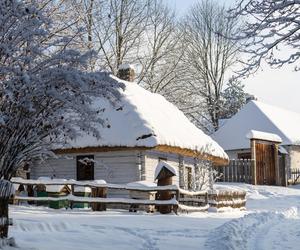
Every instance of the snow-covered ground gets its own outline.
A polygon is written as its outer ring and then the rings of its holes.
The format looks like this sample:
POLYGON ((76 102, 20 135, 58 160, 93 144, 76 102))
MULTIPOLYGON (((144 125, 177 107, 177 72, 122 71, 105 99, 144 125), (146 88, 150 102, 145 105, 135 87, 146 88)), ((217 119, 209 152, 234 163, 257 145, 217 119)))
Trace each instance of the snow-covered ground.
MULTIPOLYGON (((194 213, 186 215, 166 215, 139 213, 137 214, 120 211, 94 212, 83 210, 56 210, 39 207, 12 206, 10 211, 15 225, 10 228, 10 235, 15 237, 17 244, 24 249, 38 249, 42 250, 63 249, 87 249, 127 249, 133 250, 138 249, 226 249, 299 249, 300 241, 300 186, 289 188, 265 186, 255 186, 244 184, 226 184, 227 188, 247 190, 247 211, 232 210, 221 213, 194 213)), ((220 183, 217 187, 224 187, 220 183)))

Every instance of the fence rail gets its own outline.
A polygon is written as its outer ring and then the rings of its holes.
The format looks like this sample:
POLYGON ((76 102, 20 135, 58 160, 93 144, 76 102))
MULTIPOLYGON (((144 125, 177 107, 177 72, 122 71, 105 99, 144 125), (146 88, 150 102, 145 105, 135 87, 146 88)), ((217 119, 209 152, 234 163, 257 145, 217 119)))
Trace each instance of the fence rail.
POLYGON ((95 204, 104 204, 99 211, 105 210, 107 205, 128 205, 131 207, 137 207, 140 205, 151 206, 170 206, 176 213, 178 204, 178 188, 176 185, 156 186, 137 186, 114 184, 107 183, 101 180, 95 181, 80 181, 59 179, 47 180, 30 180, 19 178, 14 178, 11 183, 16 184, 34 187, 42 186, 49 186, 68 187, 69 193, 57 197, 58 192, 54 192, 55 196, 49 192, 51 195, 44 197, 25 196, 17 195, 14 196, 14 201, 18 202, 23 201, 30 201, 39 202, 43 201, 47 202, 64 201, 68 202, 68 207, 73 208, 73 203, 87 203, 96 208, 95 204), (150 193, 163 192, 168 192, 172 193, 172 199, 166 200, 150 199, 150 194, 147 198, 143 199, 132 197, 134 192, 150 193), (121 197, 119 198, 107 197, 107 190, 119 190, 128 191, 130 198, 125 198, 121 197), (85 197, 77 195, 74 191, 77 186, 82 187, 89 187, 92 191, 91 193, 92 197, 85 197))
POLYGON ((81 203, 95 203, 116 204, 137 205, 178 205, 178 203, 176 199, 164 200, 142 200, 127 198, 107 198, 85 197, 81 197, 73 195, 65 195, 67 196, 57 197, 30 197, 16 196, 15 195, 14 200, 27 201, 67 201, 81 203))
POLYGON ((61 185, 72 186, 77 186, 95 188, 104 188, 122 190, 132 191, 151 192, 167 190, 172 191, 178 191, 178 187, 177 185, 155 186, 150 187, 144 186, 131 186, 124 184, 99 183, 100 182, 94 181, 81 181, 57 179, 49 180, 37 180, 29 179, 15 178, 11 180, 13 184, 30 185, 52 185, 57 186, 61 185))
POLYGON ((221 168, 218 168, 219 173, 219 177, 218 181, 225 182, 237 182, 252 183, 253 167, 254 160, 243 159, 240 159, 236 160, 230 160, 229 165, 221 168))
MULTIPOLYGON (((30 201, 39 202, 43 201, 47 202, 56 201, 65 201, 69 202, 69 206, 72 208, 73 203, 88 203, 92 205, 95 204, 103 204, 107 205, 111 204, 128 205, 135 210, 136 207, 140 205, 147 206, 170 206, 176 214, 178 206, 181 211, 189 212, 194 211, 207 211, 209 206, 215 207, 216 202, 218 202, 220 197, 219 192, 201 191, 193 192, 181 189, 177 185, 155 186, 151 187, 145 186, 136 186, 112 184, 94 181, 85 181, 63 180, 58 179, 54 180, 28 180, 17 178, 12 180, 12 183, 27 186, 38 186, 43 185, 48 186, 69 186, 70 193, 65 195, 56 197, 52 196, 43 197, 27 196, 15 195, 14 200, 18 202, 21 201, 30 201), (120 198, 106 197, 107 189, 117 190, 125 190, 132 194, 136 192, 141 192, 148 195, 137 198, 135 197, 127 198, 120 198), (75 195, 74 190, 76 186, 90 187, 93 195, 93 189, 100 189, 104 192, 94 192, 96 194, 105 194, 105 196, 99 197, 100 196, 86 197, 75 195), (172 198, 168 200, 159 200, 156 195, 154 199, 150 199, 150 194, 157 193, 160 192, 168 192, 172 193, 172 198)), ((229 206, 232 204, 238 204, 236 192, 228 191, 224 201, 220 206, 229 206)), ((246 192, 240 195, 245 198, 246 192)))

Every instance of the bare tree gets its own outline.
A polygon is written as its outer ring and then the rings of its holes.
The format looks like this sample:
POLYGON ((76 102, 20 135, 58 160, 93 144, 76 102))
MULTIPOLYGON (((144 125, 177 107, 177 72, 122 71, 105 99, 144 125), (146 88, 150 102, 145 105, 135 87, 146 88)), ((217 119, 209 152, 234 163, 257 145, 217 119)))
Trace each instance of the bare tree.
POLYGON ((296 70, 299 70, 299 62, 300 54, 299 50, 300 46, 300 0, 260 0, 256 1, 250 0, 240 0, 235 8, 230 10, 230 16, 232 20, 240 17, 244 17, 244 24, 232 38, 242 43, 241 51, 246 54, 246 60, 242 61, 244 68, 239 72, 242 76, 246 76, 256 71, 264 60, 270 65, 276 67, 280 67, 286 64, 294 64, 296 70))
POLYGON ((182 27, 184 34, 183 46, 185 50, 184 63, 186 67, 186 76, 185 81, 187 86, 186 89, 191 95, 190 101, 186 114, 199 126, 203 127, 208 132, 212 132, 218 129, 218 124, 220 109, 220 102, 221 92, 224 82, 226 73, 235 61, 236 51, 236 46, 231 40, 227 38, 231 35, 235 28, 236 24, 235 20, 226 18, 227 11, 224 6, 220 6, 217 2, 207 0, 203 0, 193 6, 187 14, 183 22, 182 27))
POLYGON ((140 73, 138 77, 138 83, 140 83, 146 88, 152 92, 161 94, 173 101, 175 86, 175 82, 178 82, 179 74, 179 65, 182 57, 182 53, 180 40, 181 36, 176 27, 177 23, 175 16, 175 12, 173 11, 159 0, 153 0, 149 8, 149 15, 147 28, 142 37, 143 41, 142 49, 138 55, 139 63, 141 67, 140 73))
POLYGON ((196 161, 194 172, 193 188, 193 191, 209 190, 213 190, 213 186, 214 184, 220 177, 218 173, 213 167, 211 161, 206 160, 202 160, 197 158, 196 161))
POLYGON ((82 50, 91 49, 97 51, 98 59, 91 64, 91 68, 101 68, 117 74, 119 64, 128 63, 136 65, 137 75, 136 79, 138 83, 142 85, 150 91, 163 94, 170 99, 175 94, 171 87, 178 78, 178 73, 176 70, 181 58, 180 42, 180 35, 177 31, 175 13, 161 0, 110 0, 106 1, 94 0, 65 0, 65 2, 72 2, 73 9, 79 16, 80 21, 75 24, 79 27, 83 27, 84 32, 80 33, 78 40, 82 50))
POLYGON ((121 86, 118 82, 112 79, 107 73, 85 71, 87 61, 91 54, 82 54, 77 51, 67 49, 73 37, 52 37, 52 24, 45 11, 30 1, 8 0, 0 0, 0 142, 0 179, 9 180, 18 168, 22 167, 24 163, 37 158, 41 158, 50 154, 54 144, 64 144, 66 139, 75 139, 83 130, 99 138, 99 131, 96 124, 104 124, 105 122, 100 115, 101 111, 90 105, 96 97, 103 97, 112 102, 116 100, 120 94, 117 88, 121 86))
POLYGON ((137 58, 137 54, 140 48, 141 37, 146 28, 149 8, 149 0, 119 0, 93 1, 89 0, 89 5, 82 13, 82 19, 87 20, 86 24, 88 36, 88 42, 92 44, 93 48, 97 52, 98 56, 97 66, 108 70, 115 74, 117 74, 118 67, 123 63, 134 62, 137 58))

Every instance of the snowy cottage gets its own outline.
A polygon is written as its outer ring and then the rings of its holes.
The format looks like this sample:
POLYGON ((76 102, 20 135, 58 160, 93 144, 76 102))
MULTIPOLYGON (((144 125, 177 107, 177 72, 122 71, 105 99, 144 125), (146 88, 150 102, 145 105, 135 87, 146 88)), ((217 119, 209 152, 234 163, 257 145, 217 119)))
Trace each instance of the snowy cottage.
POLYGON ((116 107, 111 106, 105 99, 96 100, 104 110, 102 117, 109 121, 109 126, 103 127, 99 125, 99 130, 102 138, 99 140, 89 135, 83 135, 65 146, 55 150, 59 158, 48 159, 46 162, 34 164, 31 168, 30 177, 35 178, 42 176, 54 176, 58 178, 67 178, 83 180, 103 179, 111 183, 127 183, 141 180, 154 181, 155 169, 159 161, 163 160, 174 166, 180 174, 175 181, 183 187, 190 188, 196 158, 211 160, 215 165, 227 164, 228 156, 217 143, 192 124, 181 111, 159 94, 154 94, 146 90, 132 81, 135 71, 130 67, 123 67, 119 72, 119 77, 123 79, 126 89, 121 91, 121 99, 116 107))
POLYGON ((234 116, 225 122, 223 126, 212 136, 225 150, 231 159, 251 159, 250 146, 250 142, 247 136, 251 130, 260 131, 255 133, 270 141, 277 141, 280 143, 279 150, 279 166, 280 172, 282 175, 285 171, 289 178, 290 178, 289 174, 292 169, 300 167, 300 131, 299 127, 300 121, 300 114, 276 107, 257 101, 250 101, 234 116))

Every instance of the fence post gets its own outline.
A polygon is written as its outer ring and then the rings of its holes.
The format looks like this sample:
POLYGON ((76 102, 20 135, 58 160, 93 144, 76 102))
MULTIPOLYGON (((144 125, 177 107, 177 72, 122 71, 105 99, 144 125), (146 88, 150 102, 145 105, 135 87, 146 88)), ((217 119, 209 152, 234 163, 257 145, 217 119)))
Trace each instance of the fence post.
POLYGON ((279 162, 279 158, 278 154, 279 150, 279 144, 275 144, 274 147, 274 156, 275 160, 274 158, 275 164, 275 178, 276 182, 275 182, 277 186, 281 185, 281 178, 280 173, 279 162))
POLYGON ((251 159, 253 159, 252 163, 251 161, 252 177, 252 183, 253 185, 257 185, 257 181, 256 166, 256 141, 253 139, 250 140, 251 150, 251 159))
MULTIPOLYGON (((107 196, 107 188, 105 187, 96 187, 91 189, 91 196, 94 197, 106 198, 107 196)), ((106 204, 100 203, 91 203, 92 210, 95 211, 105 211, 106 209, 106 204)))
POLYGON ((249 175, 248 177, 249 174, 248 169, 249 163, 248 165, 249 162, 247 158, 244 166, 244 175, 245 183, 249 183, 249 175))
POLYGON ((229 170, 231 162, 232 161, 230 161, 228 166, 227 166, 225 174, 226 175, 225 179, 226 177, 225 181, 228 182, 229 170))
MULTIPOLYGON (((71 187, 71 195, 74 196, 74 184, 72 184, 71 187)), ((70 201, 70 207, 72 210, 74 205, 73 201, 70 201)))
POLYGON ((237 176, 236 169, 237 161, 234 162, 233 175, 233 181, 236 182, 237 180, 237 176))
POLYGON ((237 176, 237 182, 240 182, 241 177, 240 179, 241 171, 241 162, 242 164, 241 160, 238 160, 236 168, 237 176))
POLYGON ((243 159, 241 162, 240 178, 241 181, 239 182, 244 182, 245 184, 245 165, 246 159, 243 159))
POLYGON ((10 181, 6 180, 0 180, 0 238, 7 238, 8 236, 9 221, 8 206, 10 197, 13 195, 13 185, 10 181))
POLYGON ((231 170, 230 173, 230 182, 234 182, 234 170, 235 160, 232 161, 234 162, 232 162, 230 170, 231 170))

